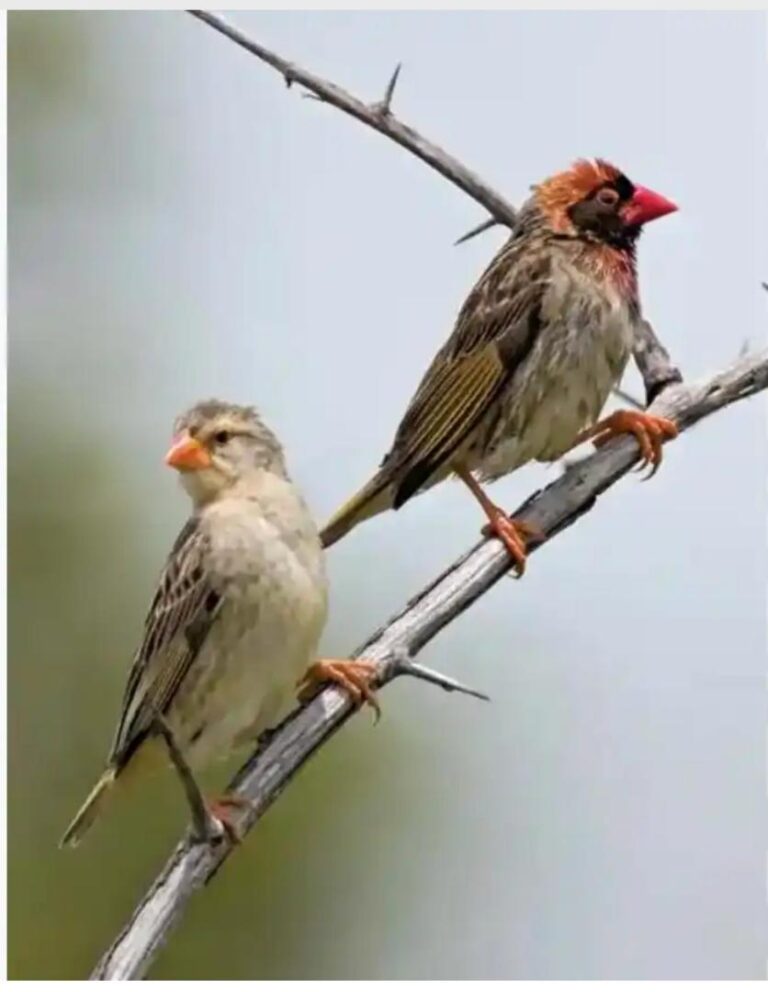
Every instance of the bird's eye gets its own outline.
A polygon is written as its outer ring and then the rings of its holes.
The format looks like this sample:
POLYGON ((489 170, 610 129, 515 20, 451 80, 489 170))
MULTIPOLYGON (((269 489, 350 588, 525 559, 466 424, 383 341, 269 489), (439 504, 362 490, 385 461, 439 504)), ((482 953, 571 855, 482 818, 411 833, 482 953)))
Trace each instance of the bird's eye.
POLYGON ((217 444, 222 445, 226 444, 230 440, 231 436, 230 432, 223 430, 218 432, 214 436, 214 440, 217 444))
POLYGON ((619 195, 617 191, 611 187, 604 187, 598 191, 596 199, 597 198, 598 202, 605 206, 613 206, 619 201, 619 195))

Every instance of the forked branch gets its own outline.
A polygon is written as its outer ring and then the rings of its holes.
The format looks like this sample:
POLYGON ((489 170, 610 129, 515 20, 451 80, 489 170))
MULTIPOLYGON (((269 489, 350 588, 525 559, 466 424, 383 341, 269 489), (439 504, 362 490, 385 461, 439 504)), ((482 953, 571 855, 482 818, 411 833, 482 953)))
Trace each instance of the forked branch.
MULTIPOLYGON (((375 661, 379 667, 378 684, 383 686, 400 674, 418 674, 410 669, 414 657, 435 635, 483 595, 509 570, 510 562, 507 553, 495 539, 482 542, 455 563, 362 645, 353 656, 375 661)), ((197 843, 188 835, 179 845, 125 927, 93 972, 92 979, 129 979, 143 976, 161 945, 182 914, 192 894, 206 884, 233 850, 226 839, 215 845, 197 843)), ((353 712, 350 702, 334 688, 328 688, 290 717, 251 758, 236 776, 231 788, 252 804, 243 817, 242 828, 246 833, 257 822, 315 750, 339 730, 353 712)), ((635 441, 621 437, 567 470, 558 480, 526 501, 515 513, 543 533, 547 543, 595 506, 598 496, 629 471, 639 458, 635 441)), ((652 406, 653 412, 674 419, 682 432, 716 411, 768 388, 768 351, 741 358, 729 368, 701 384, 670 386, 652 406)), ((451 689, 439 675, 436 682, 451 689)))

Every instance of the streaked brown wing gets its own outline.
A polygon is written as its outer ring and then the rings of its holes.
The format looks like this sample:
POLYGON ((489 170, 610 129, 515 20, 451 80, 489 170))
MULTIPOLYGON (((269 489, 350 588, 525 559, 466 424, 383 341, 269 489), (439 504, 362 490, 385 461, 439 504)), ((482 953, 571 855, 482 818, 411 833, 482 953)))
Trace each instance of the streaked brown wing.
POLYGON ((221 597, 208 583, 205 566, 206 537, 199 528, 197 519, 193 517, 185 525, 175 543, 159 581, 158 588, 146 618, 142 643, 134 659, 125 691, 121 716, 112 750, 112 759, 123 765, 150 730, 156 714, 165 712, 206 637, 220 605, 221 597))
POLYGON ((499 253, 475 286, 463 306, 451 337, 435 358, 423 379, 399 427, 392 450, 384 464, 396 479, 395 508, 403 504, 444 464, 486 413, 529 351, 540 328, 542 299, 547 285, 549 266, 547 256, 527 251, 513 238, 499 253))

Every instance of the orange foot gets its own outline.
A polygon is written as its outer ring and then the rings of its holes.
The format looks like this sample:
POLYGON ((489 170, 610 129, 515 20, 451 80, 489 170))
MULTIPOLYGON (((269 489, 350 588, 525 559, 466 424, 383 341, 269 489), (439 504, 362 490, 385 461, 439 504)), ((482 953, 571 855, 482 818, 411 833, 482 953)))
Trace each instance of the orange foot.
POLYGON ((621 410, 615 412, 578 436, 576 444, 591 439, 596 447, 601 447, 614 437, 629 433, 634 435, 639 445, 642 457, 640 468, 650 465, 651 469, 648 478, 652 477, 660 466, 663 455, 662 446, 665 440, 677 438, 678 429, 675 423, 669 419, 639 411, 621 410))
POLYGON ((354 703, 359 706, 366 702, 375 712, 375 723, 380 719, 381 711, 378 701, 370 685, 377 672, 375 663, 365 661, 353 660, 322 659, 311 665, 305 674, 298 682, 299 689, 298 696, 300 701, 305 701, 315 695, 319 687, 330 682, 344 689, 351 697, 354 703))
POLYGON ((513 560, 518 577, 522 577, 525 571, 527 558, 527 541, 532 538, 542 542, 546 536, 536 528, 522 520, 510 517, 498 506, 491 505, 485 508, 490 522, 482 531, 485 536, 495 536, 503 542, 513 560))
POLYGON ((231 793, 225 793, 205 803, 206 809, 210 816, 220 824, 232 844, 240 844, 244 835, 244 829, 233 816, 234 810, 241 810, 250 808, 251 804, 249 800, 244 797, 231 793))

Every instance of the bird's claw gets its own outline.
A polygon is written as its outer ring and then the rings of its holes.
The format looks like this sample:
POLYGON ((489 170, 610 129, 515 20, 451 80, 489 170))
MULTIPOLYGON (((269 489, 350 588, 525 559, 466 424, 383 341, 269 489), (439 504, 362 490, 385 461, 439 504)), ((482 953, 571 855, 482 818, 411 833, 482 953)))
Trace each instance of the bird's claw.
POLYGON ((244 835, 244 828, 233 816, 233 810, 251 809, 251 802, 244 797, 233 793, 225 793, 205 803, 206 811, 215 830, 208 830, 206 836, 202 839, 210 843, 215 843, 220 840, 222 835, 226 835, 232 845, 236 845, 242 842, 244 835))
POLYGON ((612 414, 594 428, 592 439, 595 447, 600 448, 617 435, 632 434, 635 438, 641 451, 641 460, 637 470, 641 471, 648 466, 651 468, 644 479, 649 479, 658 472, 663 456, 663 442, 678 437, 678 429, 675 423, 667 418, 635 410, 621 410, 612 414))
POLYGON ((542 543, 545 539, 545 535, 537 528, 520 519, 510 517, 497 507, 496 512, 489 518, 489 522, 483 529, 484 536, 495 536, 504 544, 513 560, 517 577, 521 578, 525 571, 528 551, 528 542, 532 539, 538 543, 542 543))
POLYGON ((330 682, 338 686, 348 694, 356 706, 367 705, 374 710, 374 723, 378 722, 381 716, 381 709, 371 684, 377 673, 377 667, 375 663, 362 660, 346 660, 324 659, 313 663, 298 683, 298 697, 300 701, 305 701, 315 695, 319 686, 330 682))

